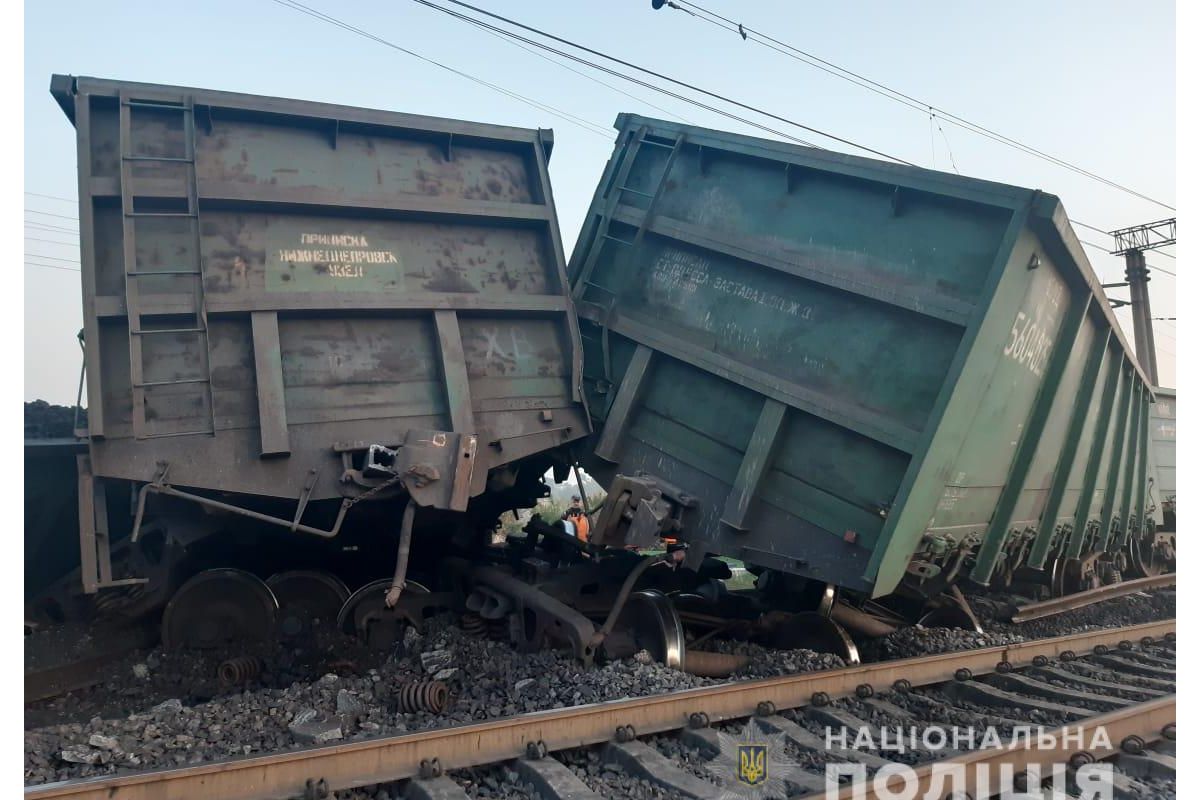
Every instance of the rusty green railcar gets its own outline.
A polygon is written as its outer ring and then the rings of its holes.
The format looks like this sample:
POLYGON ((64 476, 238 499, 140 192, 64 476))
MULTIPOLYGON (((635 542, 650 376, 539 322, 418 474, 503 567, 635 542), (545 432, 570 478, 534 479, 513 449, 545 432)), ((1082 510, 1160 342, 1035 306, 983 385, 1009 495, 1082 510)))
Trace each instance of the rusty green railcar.
MULTIPOLYGON (((546 489, 540 480, 549 465, 566 470, 568 447, 591 431, 580 393, 581 352, 547 168, 553 142, 551 132, 226 92, 58 75, 50 92, 76 129, 88 420, 88 457, 81 462, 84 537, 83 584, 88 592, 146 578, 135 565, 124 574, 108 564, 109 528, 131 527, 106 512, 106 492, 140 492, 135 528, 182 507, 205 521, 251 519, 285 535, 273 548, 277 570, 306 534, 330 536, 376 501, 409 499, 444 534, 472 524, 482 536, 501 510, 532 502, 546 489), (437 512, 468 512, 449 522, 437 512)), ((401 514, 385 513, 372 538, 394 540, 401 514)))
POLYGON ((1153 392, 1133 357, 1058 198, 1042 192, 622 113, 614 124, 619 134, 568 267, 584 336, 584 388, 598 429, 590 470, 605 479, 619 472, 658 481, 681 537, 696 551, 741 558, 751 565, 880 597, 903 587, 928 596, 965 575, 984 585, 1022 576, 1081 588, 1114 572, 1157 568, 1145 522, 1147 425, 1153 392))

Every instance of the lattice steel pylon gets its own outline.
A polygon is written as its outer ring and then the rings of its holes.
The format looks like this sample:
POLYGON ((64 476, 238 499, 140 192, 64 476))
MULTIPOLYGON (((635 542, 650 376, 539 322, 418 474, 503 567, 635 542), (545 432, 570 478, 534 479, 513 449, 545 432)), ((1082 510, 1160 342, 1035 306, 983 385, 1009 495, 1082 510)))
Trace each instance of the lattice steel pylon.
POLYGON ((1126 263, 1125 278, 1130 291, 1130 305, 1133 318, 1135 347, 1140 364, 1154 386, 1158 385, 1157 361, 1148 290, 1148 285, 1150 278, 1144 255, 1145 251, 1176 244, 1176 217, 1112 231, 1115 249, 1111 252, 1115 255, 1123 255, 1126 263))

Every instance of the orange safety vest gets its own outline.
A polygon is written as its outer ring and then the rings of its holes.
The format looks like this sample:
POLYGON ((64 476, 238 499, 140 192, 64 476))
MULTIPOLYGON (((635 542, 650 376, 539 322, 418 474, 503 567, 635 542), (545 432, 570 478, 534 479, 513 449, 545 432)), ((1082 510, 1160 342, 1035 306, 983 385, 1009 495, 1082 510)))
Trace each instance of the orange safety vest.
POLYGON ((590 527, 590 522, 587 516, 582 513, 577 513, 573 514, 569 512, 563 518, 570 520, 573 525, 576 538, 584 543, 588 542, 588 535, 590 527))

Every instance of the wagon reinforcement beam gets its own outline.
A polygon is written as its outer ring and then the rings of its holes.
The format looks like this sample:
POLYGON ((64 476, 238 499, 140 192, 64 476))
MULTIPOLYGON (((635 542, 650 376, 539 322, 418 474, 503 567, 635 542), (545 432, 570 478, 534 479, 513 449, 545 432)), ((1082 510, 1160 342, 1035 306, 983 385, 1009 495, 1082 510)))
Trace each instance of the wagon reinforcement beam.
POLYGON ((1175 619, 1121 628, 1096 631, 1005 646, 878 663, 856 667, 726 684, 653 696, 552 710, 485 722, 177 768, 26 787, 25 799, 75 798, 79 800, 178 800, 197 797, 220 797, 226 800, 263 800, 304 796, 306 783, 323 780, 330 790, 364 786, 420 775, 421 763, 436 758, 444 771, 522 757, 529 743, 543 742, 550 751, 608 742, 618 727, 632 725, 639 736, 683 728, 692 713, 703 713, 713 722, 752 716, 764 701, 783 709, 807 705, 814 692, 825 692, 832 698, 853 695, 859 685, 889 686, 901 677, 918 685, 950 680, 961 667, 976 675, 991 673, 1000 661, 1020 667, 1038 656, 1054 657, 1067 650, 1083 651, 1100 644, 1115 646, 1120 640, 1164 636, 1175 631, 1175 619))

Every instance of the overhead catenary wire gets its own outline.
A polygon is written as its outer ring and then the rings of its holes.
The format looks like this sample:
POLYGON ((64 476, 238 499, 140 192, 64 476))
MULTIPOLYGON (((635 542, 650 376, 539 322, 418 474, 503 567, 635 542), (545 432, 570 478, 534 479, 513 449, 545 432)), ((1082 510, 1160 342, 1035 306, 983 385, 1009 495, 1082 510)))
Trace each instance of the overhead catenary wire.
POLYGON ((637 102, 669 115, 687 124, 694 124, 694 123, 672 111, 635 95, 631 94, 616 86, 552 58, 547 55, 492 30, 480 26, 482 31, 495 38, 532 55, 613 91, 637 102))
POLYGON ((38 253, 25 253, 25 257, 31 257, 67 263, 74 264, 80 264, 80 261, 76 259, 68 259, 40 254, 38 253))
MULTIPOLYGON (((1079 239, 1080 243, 1101 251, 1109 255, 1113 255, 1108 249, 1102 245, 1090 241, 1079 239)), ((1175 272, 1166 269, 1149 263, 1147 261, 1147 267, 1173 277, 1177 277, 1175 272)))
MULTIPOLYGON (((479 27, 496 31, 514 39, 518 39, 577 62, 683 101, 769 133, 809 146, 817 146, 810 142, 684 96, 580 58, 549 47, 480 21, 472 20, 464 15, 457 16, 479 27)), ((276 3, 355 33, 443 67, 466 77, 473 77, 459 71, 428 59, 323 13, 307 7, 295 0, 271 0, 276 3)), ((605 129, 603 136, 611 142, 614 138, 613 134, 605 129)), ((489 86, 510 96, 515 94, 483 82, 489 86)), ((521 99, 535 105, 542 105, 528 98, 521 99)), ((453 14, 450 9, 439 9, 453 14)), ((580 124, 573 120, 566 119, 574 124, 580 124)))
POLYGON ((60 240, 46 239, 25 235, 24 238, 27 241, 33 241, 43 243, 47 243, 67 246, 78 247, 78 241, 64 241, 60 240))
POLYGON ((29 191, 24 191, 24 195, 65 202, 76 204, 78 200, 71 198, 29 191))
MULTIPOLYGON (((469 4, 460 0, 445 0, 451 3, 547 39, 629 68, 730 105, 780 122, 874 155, 912 167, 916 164, 826 131, 731 98, 636 64, 551 33, 469 4)), ((655 84, 649 84, 629 75, 595 63, 574 54, 564 52, 545 43, 522 36, 514 31, 502 28, 426 0, 413 0, 419 4, 472 24, 484 26, 500 33, 580 63, 603 70, 609 74, 666 94, 723 116, 732 116, 723 109, 717 109, 696 101, 694 97, 680 96, 655 84)), ((733 118, 754 126, 763 130, 763 125, 748 120, 733 118)), ((809 142, 801 142, 810 146, 816 146, 809 142)), ((779 137, 781 132, 772 131, 779 137)))
POLYGON ((689 0, 678 0, 667 5, 678 10, 688 11, 689 15, 737 34, 744 40, 748 39, 842 79, 855 84, 921 112, 935 115, 960 128, 996 141, 1104 184, 1110 187, 1173 211, 1176 207, 1026 144, 1014 138, 1004 135, 874 80, 733 20, 711 11, 689 0), (679 6, 686 6, 701 13, 697 14, 679 6))
MULTIPOLYGON (((466 8, 526 30, 615 62, 708 95, 722 99, 740 107, 750 109, 766 116, 786 122, 852 146, 899 162, 911 166, 916 166, 909 162, 872 149, 858 143, 810 127, 765 111, 716 94, 709 91, 669 77, 662 74, 595 50, 555 35, 497 14, 476 7, 460 0, 444 0, 455 5, 466 8)), ((631 77, 564 52, 490 24, 436 4, 427 0, 413 0, 419 4, 438 10, 448 15, 507 36, 550 51, 605 71, 628 80, 637 80, 631 77)), ((958 169, 953 157, 948 138, 946 138, 947 147, 952 166, 957 174, 958 169)), ((932 106, 926 106, 929 113, 935 117, 940 110, 932 106)), ((1150 265, 1155 269, 1171 275, 1175 274, 1160 267, 1150 265)), ((1084 226, 1094 230, 1102 230, 1093 226, 1084 224, 1084 226)), ((661 87, 649 86, 657 91, 664 91, 661 87)), ((696 102, 689 98, 679 98, 691 102, 696 102)), ((715 110, 705 105, 701 105, 708 110, 715 110)), ((669 93, 675 97, 680 97, 673 93, 669 93)), ((946 134, 942 129, 943 138, 946 134)), ((1108 235, 1107 230, 1102 232, 1108 235)))
POLYGON ((31 230, 41 232, 59 232, 78 235, 79 233, 78 229, 74 229, 57 226, 47 225, 28 220, 25 220, 25 227, 31 230))
POLYGON ((270 0, 277 4, 343 29, 413 57, 510 97, 605 138, 611 140, 613 135, 602 126, 545 103, 533 99, 428 57, 390 41, 305 5, 295 0, 270 0))
POLYGON ((24 208, 25 213, 28 213, 57 218, 73 220, 77 220, 78 218, 74 216, 69 216, 42 211, 34 209, 24 208))
POLYGON ((36 267, 55 270, 78 273, 82 270, 75 268, 46 264, 42 264, 31 262, 24 262, 25 266, 30 267, 36 267))

